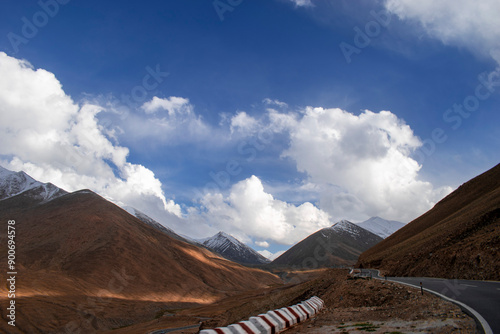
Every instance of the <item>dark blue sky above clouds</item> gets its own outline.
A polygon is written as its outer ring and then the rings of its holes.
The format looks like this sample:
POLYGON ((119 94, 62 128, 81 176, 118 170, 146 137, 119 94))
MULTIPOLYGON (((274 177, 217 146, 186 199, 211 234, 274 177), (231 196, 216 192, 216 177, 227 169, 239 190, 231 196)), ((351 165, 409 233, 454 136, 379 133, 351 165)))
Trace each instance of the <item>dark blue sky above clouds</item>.
POLYGON ((3 80, 10 96, 36 94, 41 109, 29 118, 34 122, 39 116, 51 119, 43 129, 28 122, 27 106, 6 99, 0 112, 4 114, 1 129, 7 137, 7 122, 17 122, 18 133, 25 131, 51 141, 39 155, 29 140, 0 149, 0 161, 5 168, 24 169, 38 177, 74 191, 80 187, 92 188, 118 203, 136 206, 181 232, 199 238, 223 228, 256 248, 267 241, 271 252, 343 217, 358 221, 377 215, 406 222, 422 213, 453 188, 498 163, 500 139, 498 108, 500 104, 498 67, 500 27, 493 16, 499 9, 495 1, 482 0, 483 5, 449 1, 425 1, 417 8, 408 0, 367 1, 287 0, 259 1, 112 1, 44 0, 37 2, 5 2, 0 5, 0 51, 5 52, 3 80), (95 170, 61 160, 55 153, 55 140, 82 160, 94 161, 95 170), (404 202, 396 203, 386 193, 410 198, 423 191, 425 200, 409 214, 404 202), (268 219, 276 219, 276 237, 267 237, 256 229, 268 219), (254 204, 242 205, 243 198, 255 198, 254 204), (54 76, 42 80, 40 68, 54 76), (24 60, 31 64, 31 68, 18 65, 24 60), (367 182, 365 192, 358 183, 367 182))

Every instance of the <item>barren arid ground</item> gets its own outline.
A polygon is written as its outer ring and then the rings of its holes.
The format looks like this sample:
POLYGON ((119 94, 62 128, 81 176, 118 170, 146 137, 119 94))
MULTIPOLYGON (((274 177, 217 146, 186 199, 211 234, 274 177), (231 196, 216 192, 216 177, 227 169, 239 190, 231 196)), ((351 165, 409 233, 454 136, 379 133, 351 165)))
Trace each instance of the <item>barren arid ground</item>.
MULTIPOLYGON (((16 328, 7 324, 8 289, 6 282, 0 287, 0 332, 17 333, 75 333, 89 333, 117 328, 153 319, 157 313, 167 308, 189 307, 215 302, 224 297, 250 290, 283 284, 278 277, 265 271, 246 267, 227 260, 205 249, 175 239, 142 222, 117 206, 90 191, 79 191, 55 199, 46 203, 40 203, 28 196, 19 195, 0 201, 0 221, 16 220, 16 268, 20 272, 16 284, 16 328)), ((0 271, 7 273, 7 251, 0 253, 0 271)), ((7 233, 1 233, 0 244, 6 249, 7 233)))
POLYGON ((444 278, 482 280, 500 280, 500 263, 498 259, 498 253, 500 249, 500 164, 467 182, 440 201, 430 210, 391 235, 359 256, 358 265, 362 264, 366 268, 376 268, 386 271, 389 276, 439 277, 444 278))
POLYGON ((187 309, 170 309, 158 314, 156 318, 144 323, 108 332, 121 334, 130 333, 147 333, 156 329, 175 328, 192 325, 200 324, 199 328, 179 330, 172 333, 197 333, 200 328, 211 328, 227 325, 273 309, 292 304, 316 295, 325 301, 326 307, 317 317, 287 331, 287 333, 364 333, 368 332, 379 333, 477 333, 474 320, 465 314, 456 306, 428 293, 421 294, 418 289, 414 289, 391 282, 363 279, 347 280, 347 270, 319 270, 317 271, 298 274, 285 286, 252 291, 226 298, 213 304, 187 309))

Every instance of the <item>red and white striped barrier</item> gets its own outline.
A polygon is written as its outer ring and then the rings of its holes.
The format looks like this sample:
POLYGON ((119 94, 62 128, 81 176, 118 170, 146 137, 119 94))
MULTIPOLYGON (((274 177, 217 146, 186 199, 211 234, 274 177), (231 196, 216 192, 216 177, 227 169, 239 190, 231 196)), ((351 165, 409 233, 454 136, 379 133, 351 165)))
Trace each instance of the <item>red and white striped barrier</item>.
POLYGON ((312 299, 310 299, 304 302, 306 303, 315 310, 315 314, 316 312, 317 314, 322 307, 321 304, 311 298, 312 299))
POLYGON ((316 314, 316 310, 310 305, 306 302, 305 301, 300 303, 297 305, 301 305, 306 311, 311 316, 315 314, 316 314))
POLYGON ((256 326, 249 321, 243 321, 229 326, 227 327, 232 330, 233 330, 233 334, 260 334, 261 332, 256 326))
POLYGON ((279 331, 277 332, 281 332, 283 330, 287 328, 285 320, 277 315, 274 311, 268 311, 266 314, 266 315, 274 320, 278 325, 279 331))
POLYGON ((284 329, 291 327, 293 324, 293 319, 287 314, 278 310, 272 310, 274 311, 269 311, 267 314, 271 315, 269 316, 273 316, 281 323, 281 327, 284 329))
POLYGON ((274 334, 279 333, 280 329, 280 327, 278 323, 268 315, 266 314, 262 314, 256 317, 252 317, 249 319, 257 328, 261 330, 261 333, 270 334, 274 334))
POLYGON ((324 306, 324 301, 319 298, 315 296, 309 299, 313 301, 314 301, 320 305, 320 308, 323 308, 324 306))
POLYGON ((302 304, 297 304, 293 306, 298 309, 299 309, 306 318, 306 320, 310 318, 314 315, 312 311, 311 312, 306 309, 302 304))
POLYGON ((290 311, 294 311, 297 315, 299 320, 298 321, 299 323, 304 321, 308 319, 309 318, 307 314, 303 311, 296 305, 294 305, 289 307, 290 311))
POLYGON ((298 304, 291 306, 269 311, 265 314, 261 314, 251 318, 247 321, 243 321, 230 325, 227 327, 221 327, 213 329, 208 329, 200 331, 200 334, 277 334, 295 325, 313 317, 315 315, 324 307, 324 301, 315 296, 298 304))
POLYGON ((291 322, 291 326, 292 326, 298 323, 300 319, 291 312, 290 311, 288 308, 280 308, 282 309, 275 310, 275 312, 279 312, 282 314, 283 314, 289 318, 291 322))

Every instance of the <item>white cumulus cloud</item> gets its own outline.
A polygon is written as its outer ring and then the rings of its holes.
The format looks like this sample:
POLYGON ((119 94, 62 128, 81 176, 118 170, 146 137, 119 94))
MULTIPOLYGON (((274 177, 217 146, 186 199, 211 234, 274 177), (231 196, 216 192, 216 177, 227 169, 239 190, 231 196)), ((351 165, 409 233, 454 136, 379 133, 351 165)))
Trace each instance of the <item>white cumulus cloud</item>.
POLYGON ((208 140, 213 141, 217 140, 213 130, 209 125, 205 123, 201 117, 194 112, 194 107, 187 98, 178 97, 160 98, 155 96, 149 101, 143 104, 140 108, 145 114, 129 113, 123 116, 124 120, 122 125, 125 132, 136 140, 153 138, 156 142, 170 145, 174 145, 183 142, 200 142, 208 140))
POLYGON ((328 214, 307 201, 299 206, 275 199, 271 194, 266 192, 260 179, 254 175, 233 185, 227 197, 220 193, 210 193, 205 195, 201 201, 203 206, 202 212, 197 212, 195 216, 202 215, 206 221, 222 230, 237 236, 246 243, 252 238, 276 242, 281 244, 290 245, 300 240, 306 236, 324 227, 331 225, 328 214))
POLYGON ((24 170, 40 181, 53 183, 69 191, 88 188, 120 204, 136 205, 146 202, 163 208, 166 214, 181 216, 180 207, 171 200, 167 200, 163 192, 161 182, 157 179, 152 171, 141 165, 127 161, 129 149, 112 142, 106 135, 106 129, 99 125, 96 116, 104 110, 101 106, 84 103, 80 106, 65 94, 60 83, 53 74, 42 69, 34 69, 28 62, 10 57, 0 52, 0 162, 4 167, 14 170, 24 170))
POLYGON ((321 191, 321 208, 331 214, 335 219, 377 215, 396 220, 407 221, 426 211, 438 200, 451 189, 434 189, 431 183, 419 180, 418 175, 420 167, 416 161, 411 158, 411 153, 422 144, 413 133, 412 129, 388 110, 375 113, 366 110, 358 116, 339 109, 308 108, 304 110, 303 116, 290 129, 290 147, 283 153, 284 157, 293 158, 299 171, 307 173, 310 182, 316 184, 321 191))
POLYGON ((192 114, 192 109, 189 103, 188 99, 180 97, 175 97, 173 96, 169 98, 159 98, 155 96, 151 101, 144 103, 141 107, 145 112, 149 114, 158 112, 160 110, 166 110, 169 116, 173 116, 181 114, 192 114))
POLYGON ((249 136, 253 134, 258 130, 259 122, 254 118, 249 115, 243 111, 241 111, 231 118, 230 123, 230 130, 232 134, 236 132, 246 136, 249 136))

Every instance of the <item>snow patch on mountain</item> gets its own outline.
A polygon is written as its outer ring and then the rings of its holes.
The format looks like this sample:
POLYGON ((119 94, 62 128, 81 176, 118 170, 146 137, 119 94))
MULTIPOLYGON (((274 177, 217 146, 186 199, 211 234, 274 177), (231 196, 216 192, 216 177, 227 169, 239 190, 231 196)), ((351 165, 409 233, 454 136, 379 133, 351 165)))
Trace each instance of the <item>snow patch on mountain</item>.
POLYGON ((373 217, 365 221, 357 224, 359 226, 375 234, 376 234, 385 239, 386 238, 404 226, 406 225, 398 221, 388 220, 378 217, 373 217))

